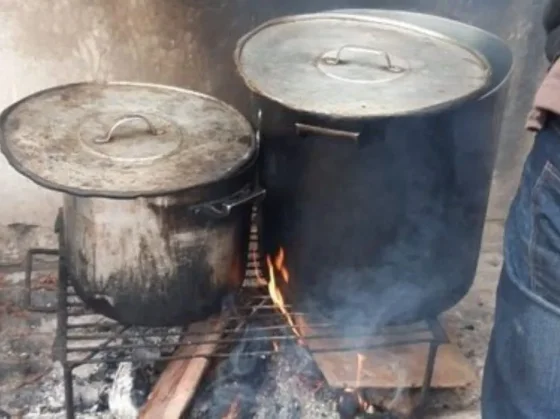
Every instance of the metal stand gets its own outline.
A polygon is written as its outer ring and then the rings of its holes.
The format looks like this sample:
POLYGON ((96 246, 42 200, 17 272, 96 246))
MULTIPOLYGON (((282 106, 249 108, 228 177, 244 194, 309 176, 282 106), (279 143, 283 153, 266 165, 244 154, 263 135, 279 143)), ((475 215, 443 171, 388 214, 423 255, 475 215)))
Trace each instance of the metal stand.
MULTIPOLYGON (((73 376, 73 370, 80 365, 107 362, 107 358, 101 355, 111 352, 122 354, 111 359, 112 362, 123 362, 138 361, 130 352, 136 348, 151 348, 166 352, 174 349, 169 343, 149 344, 124 344, 118 341, 127 336, 154 337, 161 338, 175 335, 182 338, 180 346, 200 344, 200 335, 173 332, 176 328, 132 328, 121 325, 110 319, 99 316, 103 319, 95 323, 75 322, 69 321, 85 315, 94 314, 79 300, 69 283, 63 255, 59 255, 57 298, 56 308, 48 307, 36 307, 31 304, 33 257, 37 255, 58 255, 60 251, 51 249, 31 249, 26 259, 25 292, 24 305, 28 310, 57 313, 57 330, 53 353, 54 358, 62 363, 65 392, 66 419, 75 419, 73 376), (78 342, 79 344, 72 347, 71 342, 78 342), (86 345, 88 341, 92 342, 90 346, 86 345)), ((206 343, 215 342, 219 344, 232 345, 253 339, 260 340, 267 339, 297 342, 298 338, 291 333, 291 327, 279 313, 268 295, 255 292, 256 288, 252 286, 246 286, 225 320, 228 325, 222 338, 212 341, 205 339, 206 343), (254 338, 240 336, 239 331, 249 317, 256 325, 252 329, 258 337, 254 338), (277 321, 271 326, 271 321, 274 317, 277 321)), ((325 349, 309 352, 340 352, 392 347, 427 342, 430 346, 423 383, 418 404, 415 410, 415 417, 422 416, 433 375, 438 346, 449 341, 437 318, 417 324, 408 326, 389 327, 375 334, 374 338, 379 338, 379 343, 373 343, 363 347, 363 338, 373 336, 363 334, 356 337, 356 344, 349 343, 343 347, 325 349)), ((320 323, 315 325, 318 332, 305 336, 304 340, 340 338, 340 328, 333 324, 320 323)), ((259 267, 255 265, 258 256, 254 253, 249 255, 247 283, 254 283, 259 267)), ((276 356, 280 353, 272 350, 243 352, 241 356, 253 357, 276 356)), ((182 358, 174 356, 162 356, 155 359, 141 359, 146 362, 167 361, 182 358)), ((212 354, 212 358, 228 358, 231 354, 226 349, 212 354)), ((57 224, 61 249, 63 247, 61 229, 62 220, 60 214, 57 224)), ((292 312, 293 315, 306 316, 306 314, 292 312)), ((352 340, 345 334, 345 342, 352 340)), ((256 232, 251 238, 256 241, 256 232)), ((312 331, 314 325, 309 322, 312 331)))
MULTIPOLYGON (((39 255, 46 256, 59 256, 59 249, 35 248, 30 248, 27 253, 24 264, 25 273, 24 280, 24 287, 23 308, 28 311, 32 312, 53 313, 57 312, 57 308, 55 307, 33 305, 32 300, 32 287, 31 280, 33 268, 34 257, 39 255)), ((60 210, 55 221, 54 231, 60 238, 61 230, 62 214, 60 210)))
POLYGON ((434 334, 434 341, 430 342, 427 363, 425 373, 418 403, 414 410, 413 415, 416 418, 423 418, 428 395, 431 387, 437 354, 440 345, 449 342, 448 337, 437 319, 431 321, 431 329, 434 334))

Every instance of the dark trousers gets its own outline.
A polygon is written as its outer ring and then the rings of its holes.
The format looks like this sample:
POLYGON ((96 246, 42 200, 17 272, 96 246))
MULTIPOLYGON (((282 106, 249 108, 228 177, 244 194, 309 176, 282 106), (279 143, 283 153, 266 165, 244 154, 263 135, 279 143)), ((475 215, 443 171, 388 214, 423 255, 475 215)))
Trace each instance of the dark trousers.
POLYGON ((532 150, 526 161, 518 191, 511 206, 505 227, 504 246, 504 264, 497 293, 495 320, 484 373, 482 396, 482 419, 560 419, 560 130, 554 122, 536 136, 532 150))

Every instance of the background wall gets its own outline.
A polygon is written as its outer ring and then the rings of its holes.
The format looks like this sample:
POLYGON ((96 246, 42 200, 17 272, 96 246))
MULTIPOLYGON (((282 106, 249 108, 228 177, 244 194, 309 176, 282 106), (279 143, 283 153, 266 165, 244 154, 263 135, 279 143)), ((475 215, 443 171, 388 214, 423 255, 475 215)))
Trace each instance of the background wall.
MULTIPOLYGON (((320 10, 338 7, 378 7, 424 11, 450 17, 482 27, 499 35, 511 45, 516 55, 516 69, 513 77, 488 215, 492 219, 503 219, 517 184, 522 162, 532 140, 523 131, 523 122, 535 89, 543 74, 541 12, 546 0, 281 0, 70 0, 21 2, 14 0, 0 0, 0 60, 2 71, 0 81, 0 109, 37 90, 60 84, 86 80, 134 80, 183 86, 213 94, 247 111, 243 103, 244 89, 233 74, 232 51, 237 39, 255 25, 267 19, 285 14, 320 10)), ((60 199, 59 195, 38 187, 12 170, 0 154, 0 264, 18 263, 29 246, 55 245, 52 227, 60 199)))
MULTIPOLYGON (((107 80, 112 79, 144 81, 189 86, 190 73, 195 72, 203 74, 206 70, 191 29, 197 18, 196 8, 185 7, 181 1, 144 1, 126 0, 120 1, 60 0, 53 2, 46 0, 27 2, 0 0, 0 60, 2 71, 0 82, 0 109, 37 90, 60 84, 86 80, 107 80)), ((0 190, 0 263, 6 264, 19 261, 27 247, 35 245, 55 245, 52 229, 57 210, 61 202, 59 195, 39 187, 15 172, 0 154, 0 176, 2 180, 0 190)), ((202 90, 211 90, 208 85, 199 82, 196 87, 202 90)))

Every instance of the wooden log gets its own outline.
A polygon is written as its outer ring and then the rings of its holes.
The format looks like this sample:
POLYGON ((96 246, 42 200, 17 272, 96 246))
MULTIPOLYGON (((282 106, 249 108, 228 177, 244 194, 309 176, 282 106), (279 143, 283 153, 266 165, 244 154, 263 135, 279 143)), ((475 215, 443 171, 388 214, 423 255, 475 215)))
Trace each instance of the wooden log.
POLYGON ((170 361, 157 382, 140 412, 139 419, 179 419, 184 412, 189 408, 197 389, 201 382, 210 364, 209 357, 217 350, 218 346, 217 342, 204 343, 208 341, 217 341, 223 334, 226 324, 223 319, 214 319, 190 325, 182 345, 174 353, 173 357, 191 357, 189 358, 170 361), (196 340, 199 344, 188 344, 193 338, 192 333, 197 333, 196 340))

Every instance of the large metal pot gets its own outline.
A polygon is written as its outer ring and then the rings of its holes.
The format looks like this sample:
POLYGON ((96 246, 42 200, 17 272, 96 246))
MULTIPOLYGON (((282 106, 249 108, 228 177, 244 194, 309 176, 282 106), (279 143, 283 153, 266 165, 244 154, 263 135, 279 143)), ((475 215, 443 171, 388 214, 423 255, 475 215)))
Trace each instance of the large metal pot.
POLYGON ((283 248, 290 280, 282 286, 290 302, 305 310, 316 310, 347 324, 362 322, 374 327, 385 323, 407 322, 437 315, 460 300, 471 286, 475 272, 495 156, 506 88, 512 65, 511 51, 500 39, 481 30, 454 21, 424 14, 371 10, 368 16, 355 13, 331 13, 297 16, 270 21, 242 38, 234 55, 239 71, 249 88, 260 98, 259 127, 262 133, 261 179, 268 192, 262 211, 262 238, 264 251, 273 255, 283 248), (260 52, 274 45, 274 57, 260 52))
POLYGON ((61 254, 66 272, 80 297, 96 311, 126 324, 154 326, 184 325, 188 322, 202 319, 219 310, 222 298, 239 287, 243 281, 252 204, 265 193, 255 185, 256 140, 248 121, 232 108, 216 99, 195 92, 164 86, 128 83, 93 84, 85 83, 64 86, 40 92, 15 104, 4 112, 1 118, 3 153, 16 169, 42 186, 64 192, 61 254))

